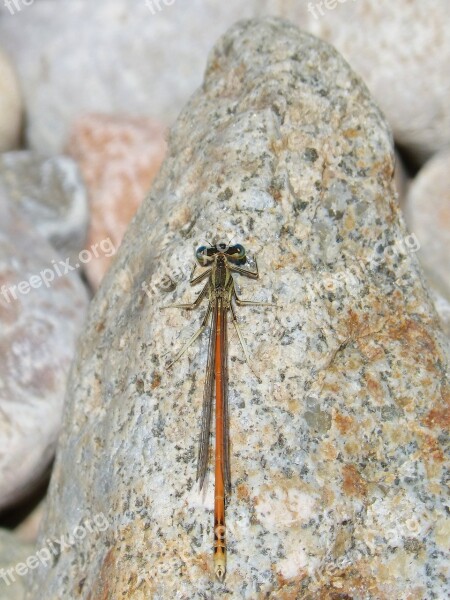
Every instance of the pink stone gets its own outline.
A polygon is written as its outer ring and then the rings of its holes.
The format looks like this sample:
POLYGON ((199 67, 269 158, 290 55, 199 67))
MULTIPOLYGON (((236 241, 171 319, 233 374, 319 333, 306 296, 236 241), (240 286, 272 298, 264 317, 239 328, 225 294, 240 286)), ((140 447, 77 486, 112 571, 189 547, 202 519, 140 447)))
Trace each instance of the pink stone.
MULTIPOLYGON (((148 191, 154 178, 160 167, 166 152, 165 127, 159 122, 146 118, 135 118, 90 114, 78 119, 74 124, 67 147, 67 152, 78 162, 88 190, 91 212, 91 218, 86 248, 90 249, 93 245, 109 238, 117 251, 126 229, 148 191)), ((113 257, 100 254, 98 258, 88 262, 85 267, 88 280, 95 291, 109 267, 113 257)))

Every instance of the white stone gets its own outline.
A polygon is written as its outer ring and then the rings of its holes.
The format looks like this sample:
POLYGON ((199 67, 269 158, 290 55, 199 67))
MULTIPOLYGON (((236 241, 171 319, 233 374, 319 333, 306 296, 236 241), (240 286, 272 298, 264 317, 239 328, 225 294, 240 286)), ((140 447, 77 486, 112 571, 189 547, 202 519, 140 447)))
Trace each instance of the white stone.
POLYGON ((88 300, 86 291, 76 271, 65 274, 60 262, 65 261, 57 252, 16 210, 4 189, 0 188, 0 348, 2 359, 0 366, 0 510, 23 498, 33 490, 53 457, 61 422, 67 375, 74 353, 76 340, 85 316, 88 300), (61 277, 57 273, 55 265, 60 267, 61 277))
MULTIPOLYGON (((4 52, 0 50, 0 152, 4 152, 13 149, 18 146, 21 131, 22 117, 22 98, 16 73, 10 61, 4 52)), ((0 32, 0 40, 2 40, 2 35, 0 32)))
POLYGON ((410 231, 415 234, 420 244, 419 256, 430 282, 439 294, 450 300, 450 148, 434 156, 419 172, 411 184, 405 206, 405 218, 410 231))
POLYGON ((33 226, 64 258, 69 257, 75 263, 85 243, 89 217, 87 195, 81 174, 75 162, 66 156, 45 157, 38 153, 28 151, 7 152, 0 156, 0 182, 4 187, 10 203, 16 207, 21 215, 28 219, 33 226))
POLYGON ((214 0, 193 0, 188 3, 180 0, 169 6, 159 1, 162 10, 155 9, 155 13, 141 0, 135 1, 131 10, 129 0, 117 0, 105 2, 92 2, 84 0, 59 2, 57 11, 53 0, 41 0, 13 17, 0 19, 0 38, 17 63, 25 96, 28 124, 27 135, 31 148, 50 153, 60 153, 65 145, 72 122, 82 114, 95 112, 141 116, 152 116, 166 123, 172 122, 190 95, 200 83, 208 52, 214 41, 235 19, 253 16, 258 5, 258 0, 243 3, 239 0, 229 0, 225 3, 218 3, 214 0), (18 43, 19 38, 27 43, 18 43))

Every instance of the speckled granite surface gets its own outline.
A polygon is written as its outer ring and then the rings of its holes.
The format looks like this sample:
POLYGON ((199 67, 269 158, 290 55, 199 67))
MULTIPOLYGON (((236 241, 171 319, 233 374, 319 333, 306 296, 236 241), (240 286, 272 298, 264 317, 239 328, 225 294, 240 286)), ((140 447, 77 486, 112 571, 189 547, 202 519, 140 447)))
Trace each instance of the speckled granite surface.
POLYGON ((108 514, 109 528, 89 534, 59 556, 51 567, 34 570, 31 598, 140 599, 280 598, 429 599, 448 596, 446 552, 449 525, 445 518, 445 430, 449 420, 448 348, 422 280, 415 253, 394 201, 392 142, 387 126, 364 86, 333 48, 281 21, 269 19, 239 23, 220 40, 210 56, 203 87, 191 99, 171 132, 168 157, 151 193, 129 229, 114 265, 95 299, 70 382, 64 428, 52 483, 42 540, 71 532, 92 514, 108 514), (162 305, 196 295, 187 283, 195 247, 204 239, 233 237, 258 255, 261 281, 238 280, 244 297, 278 302, 277 308, 240 308, 242 330, 263 383, 259 384, 245 364, 235 336, 230 336, 230 389, 232 493, 226 516, 230 528, 228 572, 224 585, 213 581, 211 552, 212 478, 204 498, 195 490, 195 464, 207 341, 205 336, 191 348, 170 374, 166 369, 166 352, 175 353, 203 315, 159 310, 162 305))

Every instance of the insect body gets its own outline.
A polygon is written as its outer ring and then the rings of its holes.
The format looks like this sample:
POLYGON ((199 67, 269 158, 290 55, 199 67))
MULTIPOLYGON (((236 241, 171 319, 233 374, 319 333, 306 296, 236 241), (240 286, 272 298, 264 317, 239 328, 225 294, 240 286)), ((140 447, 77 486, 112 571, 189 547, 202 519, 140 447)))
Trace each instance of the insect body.
POLYGON ((215 395, 215 484, 214 507, 214 568, 216 576, 220 581, 224 580, 226 569, 226 535, 225 512, 226 500, 231 492, 229 445, 228 383, 228 364, 227 319, 230 314, 235 327, 247 361, 250 366, 248 353, 237 320, 234 305, 270 305, 270 303, 249 301, 240 299, 236 291, 233 273, 254 279, 259 277, 256 259, 254 271, 242 268, 247 261, 245 248, 239 244, 231 246, 224 244, 218 244, 208 247, 202 246, 196 250, 196 258, 199 265, 206 269, 195 277, 195 266, 190 281, 191 285, 196 285, 207 279, 206 283, 193 303, 174 304, 169 306, 191 310, 198 308, 204 299, 208 297, 208 306, 200 327, 173 359, 169 367, 177 361, 206 328, 211 319, 211 324, 203 402, 199 449, 197 467, 197 479, 202 490, 208 466, 210 433, 213 401, 215 395))

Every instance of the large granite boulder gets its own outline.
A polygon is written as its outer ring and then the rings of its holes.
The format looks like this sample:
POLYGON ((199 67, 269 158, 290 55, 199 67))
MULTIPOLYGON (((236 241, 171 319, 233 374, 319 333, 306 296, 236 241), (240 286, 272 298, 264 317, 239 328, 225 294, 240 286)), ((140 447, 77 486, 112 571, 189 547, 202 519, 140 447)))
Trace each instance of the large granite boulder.
POLYGON ((448 342, 441 331, 418 265, 415 240, 406 231, 395 200, 393 147, 390 131, 363 83, 333 48, 282 20, 272 19, 239 22, 219 41, 210 55, 203 86, 193 95, 170 133, 168 155, 150 193, 127 232, 115 262, 94 299, 69 382, 63 431, 51 484, 41 539, 53 539, 65 532, 84 531, 74 545, 61 551, 51 565, 34 569, 28 598, 136 598, 329 598, 380 599, 443 598, 449 594, 445 555, 449 528, 445 515, 444 430, 448 423, 448 342), (262 279, 253 282, 236 275, 243 297, 278 303, 276 307, 241 308, 238 315, 260 383, 245 363, 236 336, 230 335, 230 401, 232 492, 227 509, 229 552, 227 576, 223 585, 214 580, 211 557, 213 492, 211 480, 201 495, 195 482, 195 463, 208 339, 203 335, 169 371, 166 353, 174 354, 198 324, 204 312, 159 311, 165 304, 195 297, 188 281, 194 250, 205 239, 241 242, 257 257, 262 279), (86 532, 83 522, 104 513, 109 527, 86 532))

